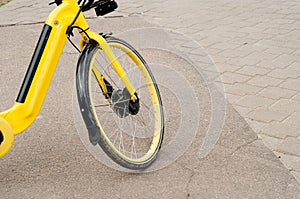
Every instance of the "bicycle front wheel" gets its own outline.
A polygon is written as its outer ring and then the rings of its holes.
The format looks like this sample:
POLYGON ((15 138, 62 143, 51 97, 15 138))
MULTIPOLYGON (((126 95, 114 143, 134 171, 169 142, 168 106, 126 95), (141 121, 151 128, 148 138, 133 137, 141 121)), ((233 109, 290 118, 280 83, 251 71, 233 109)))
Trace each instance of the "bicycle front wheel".
POLYGON ((79 62, 79 69, 77 72, 77 86, 80 108, 86 111, 81 111, 83 117, 90 134, 90 139, 93 143, 93 137, 109 157, 121 166, 131 169, 143 169, 149 166, 156 159, 158 152, 161 147, 164 130, 164 120, 162 103, 158 87, 152 74, 147 64, 140 54, 131 46, 127 43, 117 38, 110 37, 106 41, 122 67, 135 90, 136 100, 132 100, 128 91, 123 82, 112 66, 112 65, 99 46, 94 42, 88 43, 83 52, 79 62))

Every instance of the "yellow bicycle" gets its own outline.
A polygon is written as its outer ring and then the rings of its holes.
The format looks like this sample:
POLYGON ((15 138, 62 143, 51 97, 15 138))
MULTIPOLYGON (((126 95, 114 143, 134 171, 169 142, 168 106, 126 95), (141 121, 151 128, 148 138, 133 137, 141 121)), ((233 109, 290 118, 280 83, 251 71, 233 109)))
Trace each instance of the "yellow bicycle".
POLYGON ((73 29, 78 29, 81 38, 79 50, 80 54, 77 67, 76 78, 77 95, 81 114, 88 132, 91 144, 95 145, 99 144, 109 157, 121 166, 131 169, 143 169, 149 166, 155 159, 161 146, 164 132, 164 122, 162 102, 157 84, 147 64, 140 54, 130 45, 124 41, 111 36, 111 33, 100 33, 92 32, 82 12, 95 8, 97 16, 102 16, 115 10, 118 6, 114 0, 63 0, 54 0, 57 6, 48 17, 45 23, 16 101, 10 109, 0 113, 0 157, 6 155, 12 147, 15 135, 20 133, 30 126, 37 116, 40 110, 47 91, 66 42, 73 34, 73 29))

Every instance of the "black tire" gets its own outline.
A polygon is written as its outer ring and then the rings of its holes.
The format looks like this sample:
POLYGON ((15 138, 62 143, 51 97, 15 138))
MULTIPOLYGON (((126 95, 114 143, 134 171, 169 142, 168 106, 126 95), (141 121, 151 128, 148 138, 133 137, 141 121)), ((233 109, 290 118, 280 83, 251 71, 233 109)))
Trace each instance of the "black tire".
POLYGON ((113 71, 109 61, 107 66, 103 62, 107 59, 100 47, 95 41, 90 41, 85 47, 80 57, 77 70, 77 77, 76 81, 77 89, 77 94, 81 112, 86 126, 89 132, 90 141, 94 145, 98 143, 107 155, 114 161, 125 168, 137 170, 144 169, 151 165, 156 158, 162 143, 164 131, 164 125, 163 108, 161 98, 158 87, 152 74, 147 64, 140 54, 130 45, 124 41, 111 37, 106 39, 132 84, 133 84, 139 97, 138 111, 124 111, 130 109, 128 99, 124 100, 125 94, 118 101, 114 102, 114 96, 119 96, 126 91, 125 87, 122 81, 114 79, 119 78, 113 71), (92 70, 95 65, 104 77, 106 82, 110 82, 109 87, 106 83, 106 91, 113 87, 114 91, 105 96, 103 90, 100 86, 95 74, 92 70), (122 116, 118 113, 122 110, 127 113, 122 116), (122 63, 124 58, 129 64, 122 63), (103 55, 99 57, 100 61, 95 57, 98 55, 103 55), (140 72, 138 79, 134 76, 140 72), (147 99, 150 99, 151 103, 149 106, 147 99), (123 105, 123 100, 125 105, 120 108, 117 107, 123 105), (134 146, 137 142, 140 146, 134 146), (128 148, 123 145, 129 144, 128 148), (96 82, 94 86, 92 80, 96 82), (117 54, 120 50, 121 55, 117 54), (99 105, 96 103, 99 99, 99 105), (141 82, 145 79, 145 83, 141 82), (119 143, 115 143, 117 139, 119 143), (128 149, 132 152, 129 153, 128 149), (134 67, 129 66, 134 65, 134 67))

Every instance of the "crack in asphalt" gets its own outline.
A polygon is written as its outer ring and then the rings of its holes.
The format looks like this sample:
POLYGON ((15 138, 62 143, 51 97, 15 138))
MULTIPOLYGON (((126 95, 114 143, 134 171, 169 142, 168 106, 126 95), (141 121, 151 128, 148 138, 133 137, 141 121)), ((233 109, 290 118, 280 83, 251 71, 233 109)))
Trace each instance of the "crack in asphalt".
POLYGON ((196 174, 196 171, 195 171, 191 169, 186 168, 192 172, 193 173, 189 176, 188 181, 186 185, 184 190, 185 190, 186 195, 186 199, 190 198, 190 194, 188 190, 190 184, 193 178, 196 174))
POLYGON ((17 7, 11 11, 16 11, 23 8, 29 8, 33 6, 35 4, 30 4, 32 5, 23 5, 19 7, 17 7))
POLYGON ((7 24, 3 24, 1 25, 0 23, 0 28, 8 27, 21 26, 35 25, 39 24, 43 24, 45 22, 43 21, 39 21, 37 22, 32 22, 24 23, 20 22, 20 23, 7 24))
MULTIPOLYGON (((0 28, 5 27, 21 26, 26 26, 30 25, 43 24, 46 22, 44 21, 37 21, 33 22, 27 22, 25 23, 21 22, 4 24, 0 24, 0 28)), ((103 18, 120 18, 129 17, 131 16, 118 15, 114 15, 116 16, 106 16, 103 18)), ((87 19, 94 19, 98 17, 96 17, 84 17, 87 19)))
POLYGON ((258 141, 258 137, 256 137, 256 138, 252 140, 245 143, 246 144, 242 144, 242 145, 237 147, 234 151, 230 153, 227 157, 230 156, 232 156, 237 152, 243 148, 255 142, 256 141, 258 141))

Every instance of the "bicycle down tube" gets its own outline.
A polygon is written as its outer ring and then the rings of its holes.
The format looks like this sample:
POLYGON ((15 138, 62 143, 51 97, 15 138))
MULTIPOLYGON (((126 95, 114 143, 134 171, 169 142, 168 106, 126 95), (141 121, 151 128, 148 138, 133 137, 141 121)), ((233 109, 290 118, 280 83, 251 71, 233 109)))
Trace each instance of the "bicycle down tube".
MULTIPOLYGON (((13 145, 14 136, 22 132, 31 125, 39 113, 60 57, 68 37, 66 33, 68 28, 74 19, 80 8, 75 0, 64 0, 63 3, 53 10, 47 19, 44 26, 25 77, 15 104, 9 109, 0 113, 0 128, 3 138, 0 147, 0 158, 7 154, 13 145)), ((90 39, 95 40, 101 47, 126 86, 131 96, 134 97, 135 90, 128 79, 125 73, 107 44, 104 38, 97 33, 91 31, 81 11, 74 25, 87 31, 80 33, 83 39, 86 43, 90 39)))

